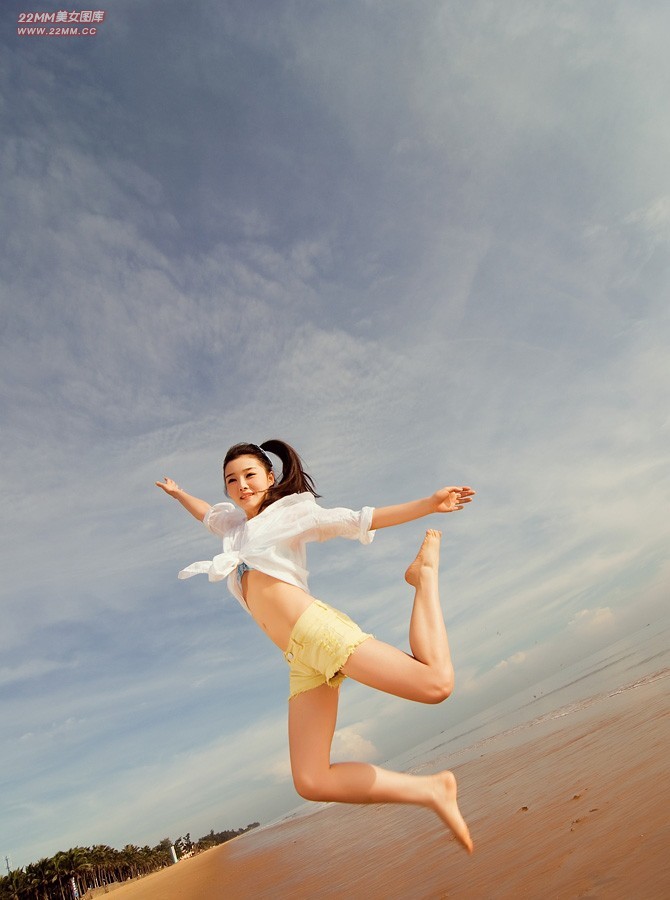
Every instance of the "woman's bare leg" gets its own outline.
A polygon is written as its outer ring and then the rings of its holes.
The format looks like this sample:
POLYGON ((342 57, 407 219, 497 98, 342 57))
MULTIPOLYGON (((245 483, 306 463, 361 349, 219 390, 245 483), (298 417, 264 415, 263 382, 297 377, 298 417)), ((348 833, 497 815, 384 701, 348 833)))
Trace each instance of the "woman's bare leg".
POLYGON ((417 556, 405 572, 405 580, 416 589, 409 631, 409 641, 414 658, 428 665, 448 667, 453 681, 453 670, 445 622, 440 602, 438 581, 441 532, 434 530, 428 530, 417 556))
POLYGON ((472 839, 458 807, 456 782, 452 772, 445 771, 429 776, 418 776, 390 771, 370 764, 353 762, 330 764, 330 750, 336 723, 339 690, 323 685, 291 698, 289 702, 289 739, 292 773, 297 792, 307 800, 353 803, 398 803, 418 805, 434 810, 468 851, 472 852, 472 839))
POLYGON ((356 648, 341 670, 349 677, 380 690, 409 699, 430 703, 440 702, 448 697, 453 689, 454 675, 446 628, 439 599, 438 573, 441 532, 429 529, 416 557, 405 573, 405 580, 416 589, 410 622, 409 637, 412 656, 375 639, 368 639, 356 648))

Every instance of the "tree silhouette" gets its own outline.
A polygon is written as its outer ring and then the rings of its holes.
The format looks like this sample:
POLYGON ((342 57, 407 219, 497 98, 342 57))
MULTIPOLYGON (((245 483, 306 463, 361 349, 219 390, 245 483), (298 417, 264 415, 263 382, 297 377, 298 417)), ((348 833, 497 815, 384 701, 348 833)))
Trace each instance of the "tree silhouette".
MULTIPOLYGON (((172 842, 168 836, 154 847, 140 847, 130 844, 119 850, 103 844, 87 847, 74 847, 64 851, 59 851, 51 858, 44 857, 22 869, 11 870, 6 876, 0 876, 0 900, 71 900, 70 880, 74 878, 81 897, 90 889, 146 875, 172 864, 170 850, 172 842)), ((244 828, 211 833, 193 843, 189 832, 175 841, 181 852, 200 852, 226 841, 258 826, 257 822, 244 828)))

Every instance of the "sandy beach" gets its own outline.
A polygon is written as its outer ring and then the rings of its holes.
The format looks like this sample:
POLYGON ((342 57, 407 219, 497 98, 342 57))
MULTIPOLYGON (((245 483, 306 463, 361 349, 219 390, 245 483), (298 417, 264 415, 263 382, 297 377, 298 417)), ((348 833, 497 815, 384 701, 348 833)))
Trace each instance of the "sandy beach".
POLYGON ((468 856, 429 812, 405 806, 332 806, 254 832, 114 892, 116 900, 208 900, 224 898, 471 898, 616 898, 623 900, 666 900, 670 895, 670 795, 667 748, 670 744, 670 669, 665 668, 555 711, 419 767, 424 772, 451 767, 458 777, 460 802, 475 842, 475 854, 468 856))

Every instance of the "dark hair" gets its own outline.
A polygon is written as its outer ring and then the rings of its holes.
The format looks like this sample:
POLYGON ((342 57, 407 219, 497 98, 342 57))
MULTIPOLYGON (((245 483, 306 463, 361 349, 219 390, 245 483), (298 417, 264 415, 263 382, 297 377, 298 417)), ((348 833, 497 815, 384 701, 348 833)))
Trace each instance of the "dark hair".
POLYGON ((320 496, 316 491, 312 478, 304 470, 301 458, 291 446, 281 440, 271 439, 263 443, 259 446, 251 443, 239 443, 232 446, 227 452, 223 462, 224 484, 225 482, 225 469, 228 463, 242 456, 252 456, 258 460, 268 474, 273 470, 272 462, 265 451, 272 453, 280 459, 282 466, 282 473, 281 480, 277 480, 268 490, 265 499, 259 508, 259 512, 263 511, 269 505, 282 497, 301 492, 310 492, 316 497, 320 496))

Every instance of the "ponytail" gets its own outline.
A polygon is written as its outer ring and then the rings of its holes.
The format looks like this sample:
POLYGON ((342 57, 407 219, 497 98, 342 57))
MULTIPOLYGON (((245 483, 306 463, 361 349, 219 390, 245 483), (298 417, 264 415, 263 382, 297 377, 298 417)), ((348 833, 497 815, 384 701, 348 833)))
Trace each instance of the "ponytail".
POLYGON ((304 469, 300 456, 289 444, 277 439, 271 439, 261 444, 260 448, 264 451, 272 453, 280 459, 282 466, 282 475, 281 480, 276 482, 268 491, 266 498, 259 511, 263 510, 272 503, 281 498, 295 493, 310 492, 316 497, 320 496, 316 491, 312 478, 304 469))
POLYGON ((272 453, 280 459, 282 466, 282 473, 281 480, 277 480, 267 491, 265 499, 259 509, 259 513, 277 500, 294 493, 310 492, 316 497, 320 496, 316 491, 312 478, 304 469, 301 458, 291 446, 281 440, 273 439, 265 442, 259 446, 251 443, 239 443, 230 448, 226 454, 223 464, 224 477, 227 464, 240 456, 252 456, 258 460, 268 474, 273 470, 272 463, 266 453, 272 453))

